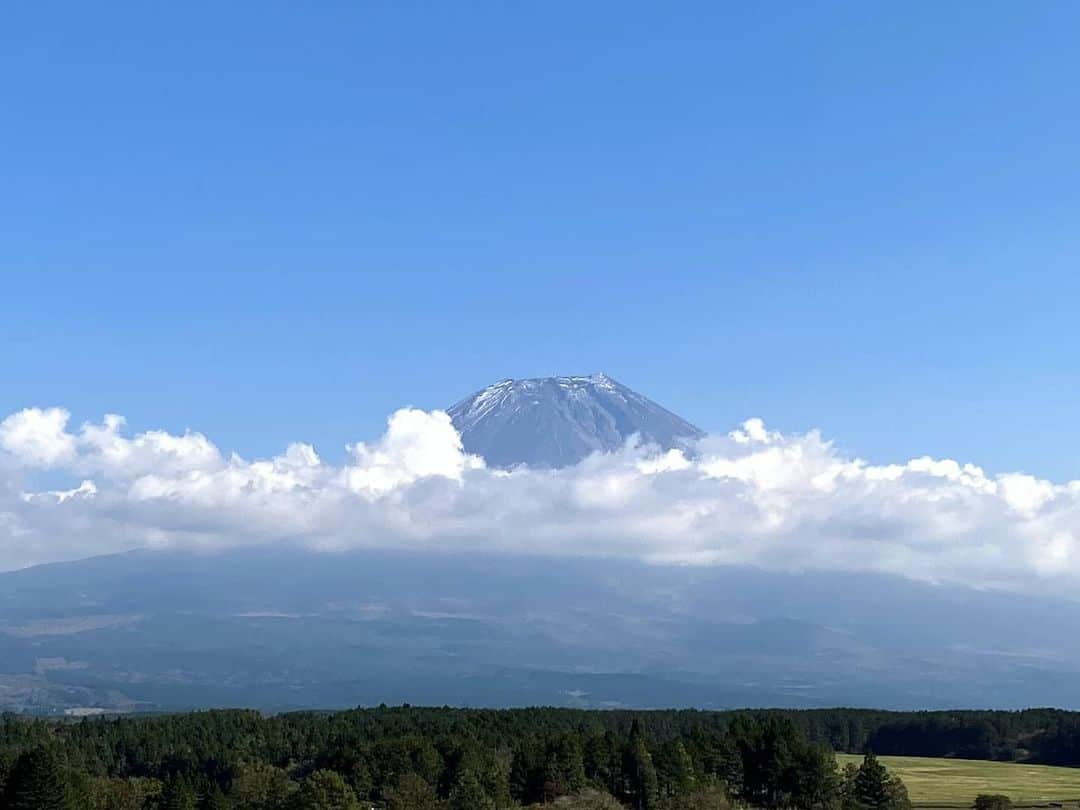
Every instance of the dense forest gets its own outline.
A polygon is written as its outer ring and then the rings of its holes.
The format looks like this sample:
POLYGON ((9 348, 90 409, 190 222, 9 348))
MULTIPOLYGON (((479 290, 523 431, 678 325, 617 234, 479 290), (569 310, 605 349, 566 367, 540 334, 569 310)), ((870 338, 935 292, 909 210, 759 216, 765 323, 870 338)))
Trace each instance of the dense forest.
POLYGON ((868 753, 1024 759, 1080 765, 1080 715, 1061 711, 900 713, 854 710, 717 712, 691 711, 585 711, 562 709, 485 710, 382 707, 341 712, 308 712, 268 716, 244 710, 73 720, 45 720, 11 716, 0 718, 0 807, 4 810, 176 810, 300 810, 376 808, 391 810, 480 810, 552 803, 583 808, 630 808, 634 810, 706 810, 739 805, 767 808, 891 809, 909 806, 902 786, 868 753), (832 750, 868 752, 861 767, 839 771, 832 750))
POLYGON ((812 741, 825 744, 837 751, 860 753, 871 751, 879 755, 921 756, 1028 762, 1080 767, 1080 713, 1055 709, 1030 709, 1018 711, 983 710, 900 712, 858 709, 782 710, 773 713, 787 718, 812 741))

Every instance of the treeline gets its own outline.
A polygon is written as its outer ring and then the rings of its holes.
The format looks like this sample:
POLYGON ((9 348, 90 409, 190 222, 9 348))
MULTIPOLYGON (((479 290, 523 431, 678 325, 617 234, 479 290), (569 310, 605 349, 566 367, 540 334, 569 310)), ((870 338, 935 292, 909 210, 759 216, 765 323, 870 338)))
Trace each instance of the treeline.
POLYGON ((74 722, 5 718, 0 724, 0 804, 2 810, 353 810, 376 807, 388 810, 487 810, 553 803, 584 808, 624 807, 633 810, 722 810, 734 803, 756 807, 814 810, 902 810, 909 806, 904 788, 870 755, 861 767, 840 771, 830 748, 810 738, 797 721, 783 712, 598 712, 546 709, 491 711, 382 707, 335 713, 299 713, 265 717, 250 711, 211 711, 177 715, 91 719, 74 722))
POLYGON ((879 755, 925 756, 1010 761, 1022 761, 1080 767, 1080 713, 1053 709, 1031 709, 1019 711, 951 711, 891 712, 874 710, 828 709, 781 712, 812 740, 826 744, 835 750, 856 753, 871 751, 879 755))
MULTIPOLYGON (((298 759, 304 746, 323 746, 329 738, 348 736, 368 740, 413 734, 433 738, 458 733, 476 738, 486 745, 500 745, 507 735, 573 733, 627 735, 634 719, 640 723, 649 739, 661 744, 698 735, 722 735, 733 718, 747 713, 677 710, 638 712, 558 709, 476 710, 375 708, 333 713, 292 713, 265 719, 253 712, 229 712, 230 722, 263 747, 250 753, 261 758, 273 758, 283 751, 298 759)), ((1017 761, 1080 766, 1080 713, 1053 709, 1013 711, 950 711, 898 712, 843 708, 816 710, 771 710, 750 713, 759 717, 779 717, 791 723, 807 740, 844 752, 1017 761)), ((76 744, 105 736, 100 722, 30 721, 21 717, 0 715, 0 751, 55 735, 58 722, 64 727, 62 734, 76 744)), ((204 723, 203 714, 126 718, 139 745, 152 745, 147 740, 167 740, 172 745, 192 738, 188 722, 204 723)), ((143 763, 156 754, 138 749, 132 757, 143 763)))

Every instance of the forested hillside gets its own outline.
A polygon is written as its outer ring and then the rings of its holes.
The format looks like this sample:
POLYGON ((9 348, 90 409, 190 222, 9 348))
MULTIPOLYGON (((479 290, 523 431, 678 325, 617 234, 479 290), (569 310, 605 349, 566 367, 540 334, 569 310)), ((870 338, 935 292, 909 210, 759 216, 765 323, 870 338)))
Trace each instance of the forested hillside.
POLYGON ((244 710, 73 720, 45 720, 6 715, 0 722, 0 793, 3 809, 173 810, 178 807, 253 810, 377 807, 392 810, 470 810, 562 801, 647 810, 726 808, 732 800, 760 807, 844 808, 859 781, 876 781, 881 807, 904 807, 903 791, 871 760, 859 772, 839 773, 832 750, 884 754, 1014 759, 1080 766, 1080 714, 1047 709, 1018 712, 935 712, 901 713, 849 709, 741 712, 665 711, 588 711, 561 709, 479 710, 405 707, 267 716, 244 710))
POLYGON ((374 807, 402 810, 481 810, 554 802, 589 807, 626 807, 638 810, 704 810, 729 807, 732 801, 765 808, 845 808, 897 808, 908 806, 903 788, 870 757, 861 767, 840 772, 829 746, 806 735, 807 717, 778 712, 722 713, 661 711, 637 713, 541 709, 497 711, 382 707, 335 713, 300 713, 266 717, 251 711, 211 711, 178 715, 46 721, 9 716, 0 723, 0 779, 3 810, 169 810, 184 809, 283 810, 374 807))

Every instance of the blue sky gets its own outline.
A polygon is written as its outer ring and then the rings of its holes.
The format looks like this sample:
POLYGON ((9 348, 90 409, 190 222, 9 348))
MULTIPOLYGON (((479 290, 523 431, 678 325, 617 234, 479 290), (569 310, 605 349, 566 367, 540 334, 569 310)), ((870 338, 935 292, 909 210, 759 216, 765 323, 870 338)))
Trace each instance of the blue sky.
POLYGON ((122 412, 134 429, 202 430, 223 448, 263 456, 302 439, 332 458, 346 442, 377 435, 399 405, 443 406, 499 377, 605 371, 708 429, 727 430, 752 415, 785 432, 820 428, 851 453, 886 462, 929 453, 1062 480, 1080 476, 1076 307, 1080 227, 1078 5, 1070 3, 320 3, 34 3, 8 4, 0 24, 0 290, 0 415, 31 405, 63 405, 79 421, 122 412))

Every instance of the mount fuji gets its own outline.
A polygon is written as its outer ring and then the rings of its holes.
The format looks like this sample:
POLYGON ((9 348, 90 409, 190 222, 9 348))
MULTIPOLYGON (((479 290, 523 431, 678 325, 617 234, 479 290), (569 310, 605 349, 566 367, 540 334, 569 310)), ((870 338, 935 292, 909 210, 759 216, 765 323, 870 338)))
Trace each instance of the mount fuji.
MULTIPOLYGON (((1080 706, 1080 649, 1061 640, 1080 625, 1080 603, 911 581, 888 575, 814 571, 779 573, 735 565, 689 566, 610 557, 374 548, 320 552, 286 541, 209 553, 194 549, 149 549, 0 573, 0 711, 76 714, 246 705, 271 711, 409 702, 436 705, 507 706, 513 705, 734 707, 851 705, 896 708, 1080 706)), ((522 465, 550 470, 636 440, 663 448, 690 448, 703 433, 693 425, 603 374, 590 376, 503 380, 462 400, 449 411, 467 449, 498 468, 522 465)))
POLYGON ((703 431, 649 399, 603 374, 502 380, 467 397, 447 410, 467 451, 485 458, 489 465, 499 467, 527 466, 542 468, 559 468, 575 464, 594 452, 609 452, 619 449, 634 436, 642 443, 667 449, 685 448, 704 435, 703 431))

